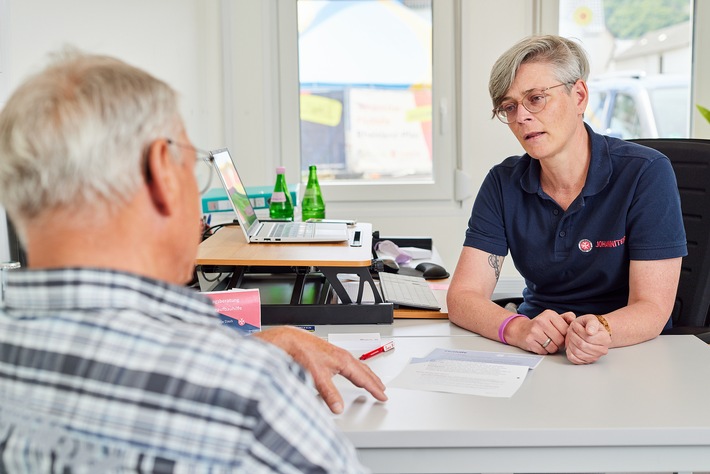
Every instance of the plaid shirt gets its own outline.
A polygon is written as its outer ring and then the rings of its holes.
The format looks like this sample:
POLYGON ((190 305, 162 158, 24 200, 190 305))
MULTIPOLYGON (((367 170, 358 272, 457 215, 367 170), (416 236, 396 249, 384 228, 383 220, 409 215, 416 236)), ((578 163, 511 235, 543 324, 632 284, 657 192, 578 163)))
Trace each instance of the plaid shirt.
POLYGON ((154 472, 158 473, 237 472, 363 472, 353 447, 337 430, 325 405, 316 397, 312 381, 303 368, 275 346, 221 327, 210 300, 192 290, 125 273, 94 269, 22 270, 7 272, 5 307, 0 309, 0 472, 23 473, 58 472, 154 472))

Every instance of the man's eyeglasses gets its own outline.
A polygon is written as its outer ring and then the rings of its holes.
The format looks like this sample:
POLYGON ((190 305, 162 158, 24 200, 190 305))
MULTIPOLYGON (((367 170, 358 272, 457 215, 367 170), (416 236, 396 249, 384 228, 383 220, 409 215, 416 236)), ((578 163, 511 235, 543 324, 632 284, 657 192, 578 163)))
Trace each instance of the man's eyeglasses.
POLYGON ((211 184, 213 173, 213 169, 210 158, 212 153, 195 147, 194 146, 177 142, 169 138, 165 138, 166 142, 170 145, 189 150, 194 151, 196 155, 195 174, 198 183, 198 187, 200 190, 200 194, 204 194, 209 188, 211 184), (206 164, 208 169, 207 177, 204 179, 204 174, 201 170, 201 163, 206 164))
POLYGON ((188 150, 196 152, 195 153, 198 161, 203 161, 209 164, 210 162, 210 152, 197 148, 191 145, 181 143, 169 138, 165 138, 166 142, 171 145, 188 150))
POLYGON ((522 104, 525 109, 531 113, 538 113, 546 107, 547 91, 565 85, 570 85, 575 83, 562 83, 542 89, 533 89, 526 94, 521 101, 513 102, 505 102, 493 110, 493 114, 502 122, 506 124, 510 124, 516 120, 518 109, 518 105, 522 104))

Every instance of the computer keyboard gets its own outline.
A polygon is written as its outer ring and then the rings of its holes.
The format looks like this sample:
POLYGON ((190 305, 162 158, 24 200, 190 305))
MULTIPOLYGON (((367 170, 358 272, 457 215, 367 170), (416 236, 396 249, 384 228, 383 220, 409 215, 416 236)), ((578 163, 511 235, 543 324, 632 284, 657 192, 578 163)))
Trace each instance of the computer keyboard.
POLYGON ((312 237, 315 232, 315 224, 309 223, 294 223, 282 223, 274 225, 268 237, 280 238, 281 237, 312 237))
POLYGON ((434 294, 425 279, 419 277, 383 272, 379 272, 380 285, 385 301, 405 306, 427 309, 439 310, 440 306, 434 294))

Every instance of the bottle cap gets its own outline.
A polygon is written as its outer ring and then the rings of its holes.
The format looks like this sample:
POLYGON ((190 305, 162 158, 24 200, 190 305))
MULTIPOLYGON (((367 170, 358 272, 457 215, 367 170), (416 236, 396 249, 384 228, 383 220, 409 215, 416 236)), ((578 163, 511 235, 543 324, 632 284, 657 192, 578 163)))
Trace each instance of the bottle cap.
POLYGON ((285 167, 283 166, 279 166, 277 167, 276 168, 276 173, 279 174, 285 174, 285 167))

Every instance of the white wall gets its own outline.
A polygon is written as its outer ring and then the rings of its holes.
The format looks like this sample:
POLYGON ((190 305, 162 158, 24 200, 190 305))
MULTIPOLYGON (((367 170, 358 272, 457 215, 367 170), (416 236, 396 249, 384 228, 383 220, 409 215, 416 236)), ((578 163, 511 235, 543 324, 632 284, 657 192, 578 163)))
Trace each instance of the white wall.
POLYGON ((171 84, 182 96, 182 109, 189 132, 196 145, 223 142, 221 84, 219 0, 66 0, 5 0, 10 29, 6 40, 9 44, 6 64, 9 88, 13 89, 29 74, 38 70, 47 63, 49 53, 70 46, 89 52, 113 55, 142 68, 171 84))

